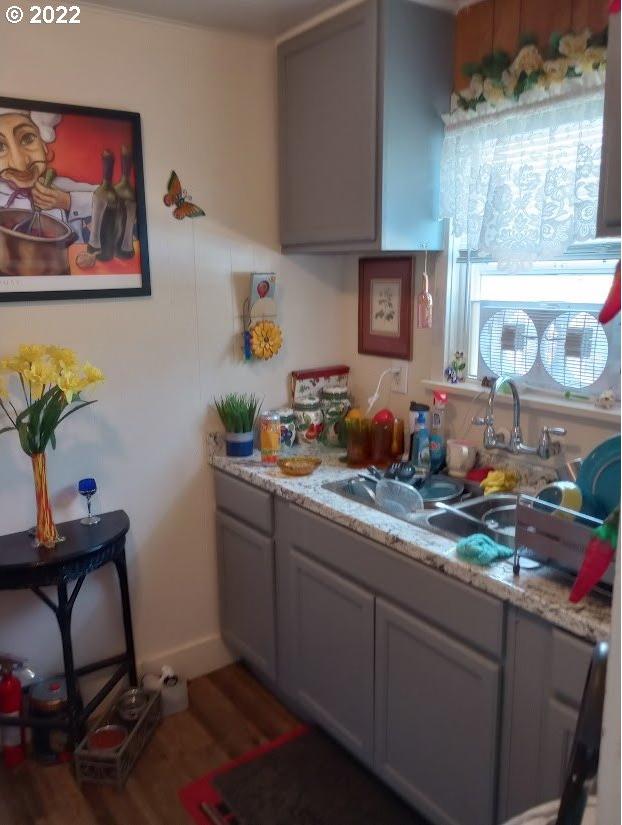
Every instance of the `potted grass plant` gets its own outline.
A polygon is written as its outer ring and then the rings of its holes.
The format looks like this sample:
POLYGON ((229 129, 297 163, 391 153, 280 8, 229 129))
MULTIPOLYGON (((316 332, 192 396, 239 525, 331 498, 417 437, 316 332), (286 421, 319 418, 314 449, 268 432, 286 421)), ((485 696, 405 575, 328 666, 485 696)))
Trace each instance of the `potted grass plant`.
POLYGON ((233 457, 244 457, 252 455, 254 440, 254 427, 261 404, 258 398, 253 394, 243 394, 231 393, 214 400, 215 407, 226 431, 226 455, 233 457))

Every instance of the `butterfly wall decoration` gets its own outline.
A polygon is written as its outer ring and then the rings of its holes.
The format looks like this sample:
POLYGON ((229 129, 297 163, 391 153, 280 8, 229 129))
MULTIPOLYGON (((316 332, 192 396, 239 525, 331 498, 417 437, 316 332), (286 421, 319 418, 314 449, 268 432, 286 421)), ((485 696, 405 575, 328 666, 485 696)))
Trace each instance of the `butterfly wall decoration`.
POLYGON ((177 220, 181 220, 187 217, 192 218, 203 216, 205 215, 205 211, 192 202, 191 196, 188 194, 187 190, 182 188, 180 181, 175 171, 171 171, 167 186, 167 194, 163 197, 164 204, 168 207, 174 206, 173 215, 177 220))

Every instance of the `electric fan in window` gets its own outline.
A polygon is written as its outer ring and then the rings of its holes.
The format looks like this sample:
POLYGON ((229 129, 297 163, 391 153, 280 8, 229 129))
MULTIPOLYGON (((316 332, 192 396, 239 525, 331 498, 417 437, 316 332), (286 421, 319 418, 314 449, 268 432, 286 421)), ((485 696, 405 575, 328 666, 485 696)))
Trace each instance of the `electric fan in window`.
POLYGON ((593 385, 602 374, 607 363, 609 349, 607 336, 603 327, 592 313, 584 312, 572 313, 566 312, 556 316, 547 327, 542 337, 540 352, 542 362, 549 375, 560 385, 567 388, 581 389, 593 385))
POLYGON ((538 350, 538 337, 535 325, 527 313, 519 309, 508 308, 497 311, 487 319, 480 331, 480 354, 488 369, 496 375, 522 376, 528 373, 534 365, 538 350))

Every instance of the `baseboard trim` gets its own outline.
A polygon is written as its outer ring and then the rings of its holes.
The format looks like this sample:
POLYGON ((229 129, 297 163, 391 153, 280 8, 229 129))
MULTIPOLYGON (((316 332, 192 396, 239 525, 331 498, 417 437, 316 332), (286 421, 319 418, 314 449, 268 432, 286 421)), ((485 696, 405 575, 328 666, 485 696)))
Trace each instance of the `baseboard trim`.
POLYGON ((168 665, 178 674, 187 679, 192 679, 210 672, 233 662, 235 658, 218 633, 192 641, 188 644, 164 651, 154 656, 148 656, 138 662, 138 668, 140 676, 146 673, 159 673, 163 665, 168 665))

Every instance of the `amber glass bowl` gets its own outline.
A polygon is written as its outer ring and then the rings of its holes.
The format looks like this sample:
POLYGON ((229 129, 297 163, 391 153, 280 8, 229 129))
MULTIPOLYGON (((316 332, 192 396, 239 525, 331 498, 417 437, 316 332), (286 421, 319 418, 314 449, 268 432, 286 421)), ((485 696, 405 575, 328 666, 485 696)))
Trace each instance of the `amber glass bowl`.
POLYGON ((291 476, 303 476, 310 475, 323 461, 319 458, 304 456, 283 458, 278 461, 278 466, 284 474, 291 476))

